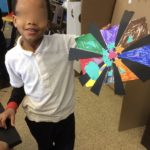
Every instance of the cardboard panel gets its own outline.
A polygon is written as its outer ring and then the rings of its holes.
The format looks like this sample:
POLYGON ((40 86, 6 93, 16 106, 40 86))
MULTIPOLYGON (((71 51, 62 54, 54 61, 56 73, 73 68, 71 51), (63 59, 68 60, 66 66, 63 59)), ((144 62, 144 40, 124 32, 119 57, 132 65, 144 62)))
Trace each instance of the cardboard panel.
POLYGON ((131 2, 129 5, 128 0, 116 0, 116 3, 115 8, 113 14, 112 20, 112 24, 117 24, 119 23, 124 11, 125 10, 134 11, 135 13, 132 19, 139 18, 143 17, 144 16, 146 17, 148 25, 149 30, 150 28, 150 19, 149 15, 150 1, 148 0, 132 0, 132 4, 131 2))
MULTIPOLYGON (((119 130, 124 130, 137 127, 145 124, 148 116, 149 116, 150 104, 150 91, 149 93, 150 85, 150 81, 144 82, 137 80, 135 81, 133 81, 127 82, 125 88, 126 94, 123 99, 120 121, 119 130)), ((149 30, 150 28, 150 19, 149 15, 150 1, 148 0, 132 0, 132 3, 129 4, 128 2, 130 1, 126 0, 116 0, 116 3, 112 19, 112 24, 117 24, 119 23, 124 11, 124 10, 135 11, 135 13, 132 19, 132 20, 135 19, 143 17, 146 17, 148 25, 149 30)))
POLYGON ((111 22, 113 12, 115 4, 115 1, 117 0, 82 0, 81 13, 81 33, 84 34, 82 33, 87 33, 88 31, 89 23, 91 23, 95 24, 100 28, 104 27, 105 26, 111 22))
POLYGON ((126 94, 123 99, 123 101, 121 113, 119 129, 120 131, 133 128, 140 126, 145 125, 146 122, 149 115, 150 109, 150 91, 149 93, 150 85, 150 80, 143 83, 143 82, 139 80, 134 80, 136 81, 131 81, 127 83, 125 88, 126 94))

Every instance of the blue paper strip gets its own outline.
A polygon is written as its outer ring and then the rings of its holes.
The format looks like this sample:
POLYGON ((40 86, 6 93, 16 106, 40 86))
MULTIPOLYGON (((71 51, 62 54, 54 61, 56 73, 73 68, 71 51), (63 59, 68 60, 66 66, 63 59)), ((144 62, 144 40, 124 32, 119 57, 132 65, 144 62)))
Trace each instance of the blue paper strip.
POLYGON ((137 62, 145 65, 150 67, 150 45, 146 45, 148 46, 144 46, 136 49, 130 50, 132 51, 125 52, 119 55, 119 58, 125 58, 134 62, 137 62))

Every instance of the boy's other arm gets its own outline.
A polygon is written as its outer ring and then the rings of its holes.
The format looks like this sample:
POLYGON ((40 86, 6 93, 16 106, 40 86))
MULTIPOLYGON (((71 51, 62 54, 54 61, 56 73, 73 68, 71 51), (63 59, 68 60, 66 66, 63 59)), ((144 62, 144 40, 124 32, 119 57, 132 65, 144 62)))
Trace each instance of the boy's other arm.
POLYGON ((23 99, 25 95, 24 88, 25 87, 22 87, 18 88, 13 88, 10 98, 7 104, 6 108, 4 112, 0 114, 0 127, 7 128, 6 124, 6 120, 9 119, 10 119, 11 125, 14 126, 15 122, 15 117, 16 111, 23 99))
POLYGON ((12 91, 11 95, 7 104, 6 110, 8 108, 12 108, 17 109, 22 101, 25 95, 24 87, 23 86, 19 88, 15 88, 15 86, 12 91))

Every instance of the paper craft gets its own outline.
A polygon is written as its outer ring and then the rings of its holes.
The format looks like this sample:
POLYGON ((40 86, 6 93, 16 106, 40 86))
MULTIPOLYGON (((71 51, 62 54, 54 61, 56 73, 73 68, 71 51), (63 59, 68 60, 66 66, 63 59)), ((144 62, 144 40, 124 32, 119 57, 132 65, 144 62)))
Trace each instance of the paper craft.
MULTIPOLYGON (((9 147, 11 148, 21 143, 22 141, 16 129, 17 128, 15 128, 10 125, 10 121, 8 119, 6 123, 7 125, 7 129, 1 128, 0 129, 0 140, 5 141, 7 144, 8 142, 9 147)), ((4 111, 4 109, 1 103, 0 104, 0 113, 4 111)))
POLYGON ((102 84, 114 83, 115 94, 124 95, 125 93, 124 89, 123 82, 137 79, 141 79, 143 81, 150 79, 150 36, 148 32, 146 20, 144 17, 136 20, 131 21, 132 16, 134 15, 134 11, 128 11, 126 10, 123 15, 119 25, 115 25, 108 28, 99 30, 98 26, 91 25, 89 29, 89 33, 76 38, 76 48, 70 48, 69 59, 72 60, 80 60, 83 75, 79 78, 82 85, 89 87, 91 87, 91 91, 98 95, 99 95, 101 88, 102 84))

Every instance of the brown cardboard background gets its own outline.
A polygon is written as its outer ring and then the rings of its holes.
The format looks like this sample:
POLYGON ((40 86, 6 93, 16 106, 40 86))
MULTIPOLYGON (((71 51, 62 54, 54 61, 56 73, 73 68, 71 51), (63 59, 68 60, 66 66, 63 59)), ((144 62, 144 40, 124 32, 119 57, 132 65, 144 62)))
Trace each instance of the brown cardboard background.
MULTIPOLYGON (((142 81, 137 80, 135 81, 127 82, 125 87, 126 95, 124 96, 123 101, 121 113, 119 130, 124 130, 136 127, 141 126, 145 124, 147 119, 149 115, 150 107, 150 80, 146 82, 142 82, 142 81)), ((133 18, 132 19, 140 18, 141 17, 145 16, 147 20, 148 26, 149 31, 150 29, 150 0, 132 0, 132 4, 128 4, 128 0, 117 0, 116 3, 114 11, 112 20, 112 24, 118 24, 125 9, 135 11, 135 14, 133 18)))
POLYGON ((88 32, 88 29, 89 23, 93 23, 95 24, 100 28, 106 25, 111 22, 113 12, 115 4, 115 0, 82 0, 81 17, 81 30, 82 34, 88 32))
POLYGON ((150 80, 146 82, 143 82, 139 80, 135 80, 127 83, 125 87, 126 94, 123 99, 122 107, 121 111, 120 120, 119 131, 124 130, 141 126, 145 125, 146 122, 148 117, 149 117, 150 111, 150 80))
POLYGON ((135 14, 132 19, 139 18, 145 16, 147 20, 149 30, 150 28, 150 0, 132 0, 132 3, 130 4, 128 4, 128 0, 116 0, 115 8, 113 14, 112 20, 112 24, 116 24, 117 22, 117 25, 120 21, 122 15, 125 9, 126 10, 135 11, 135 14))

